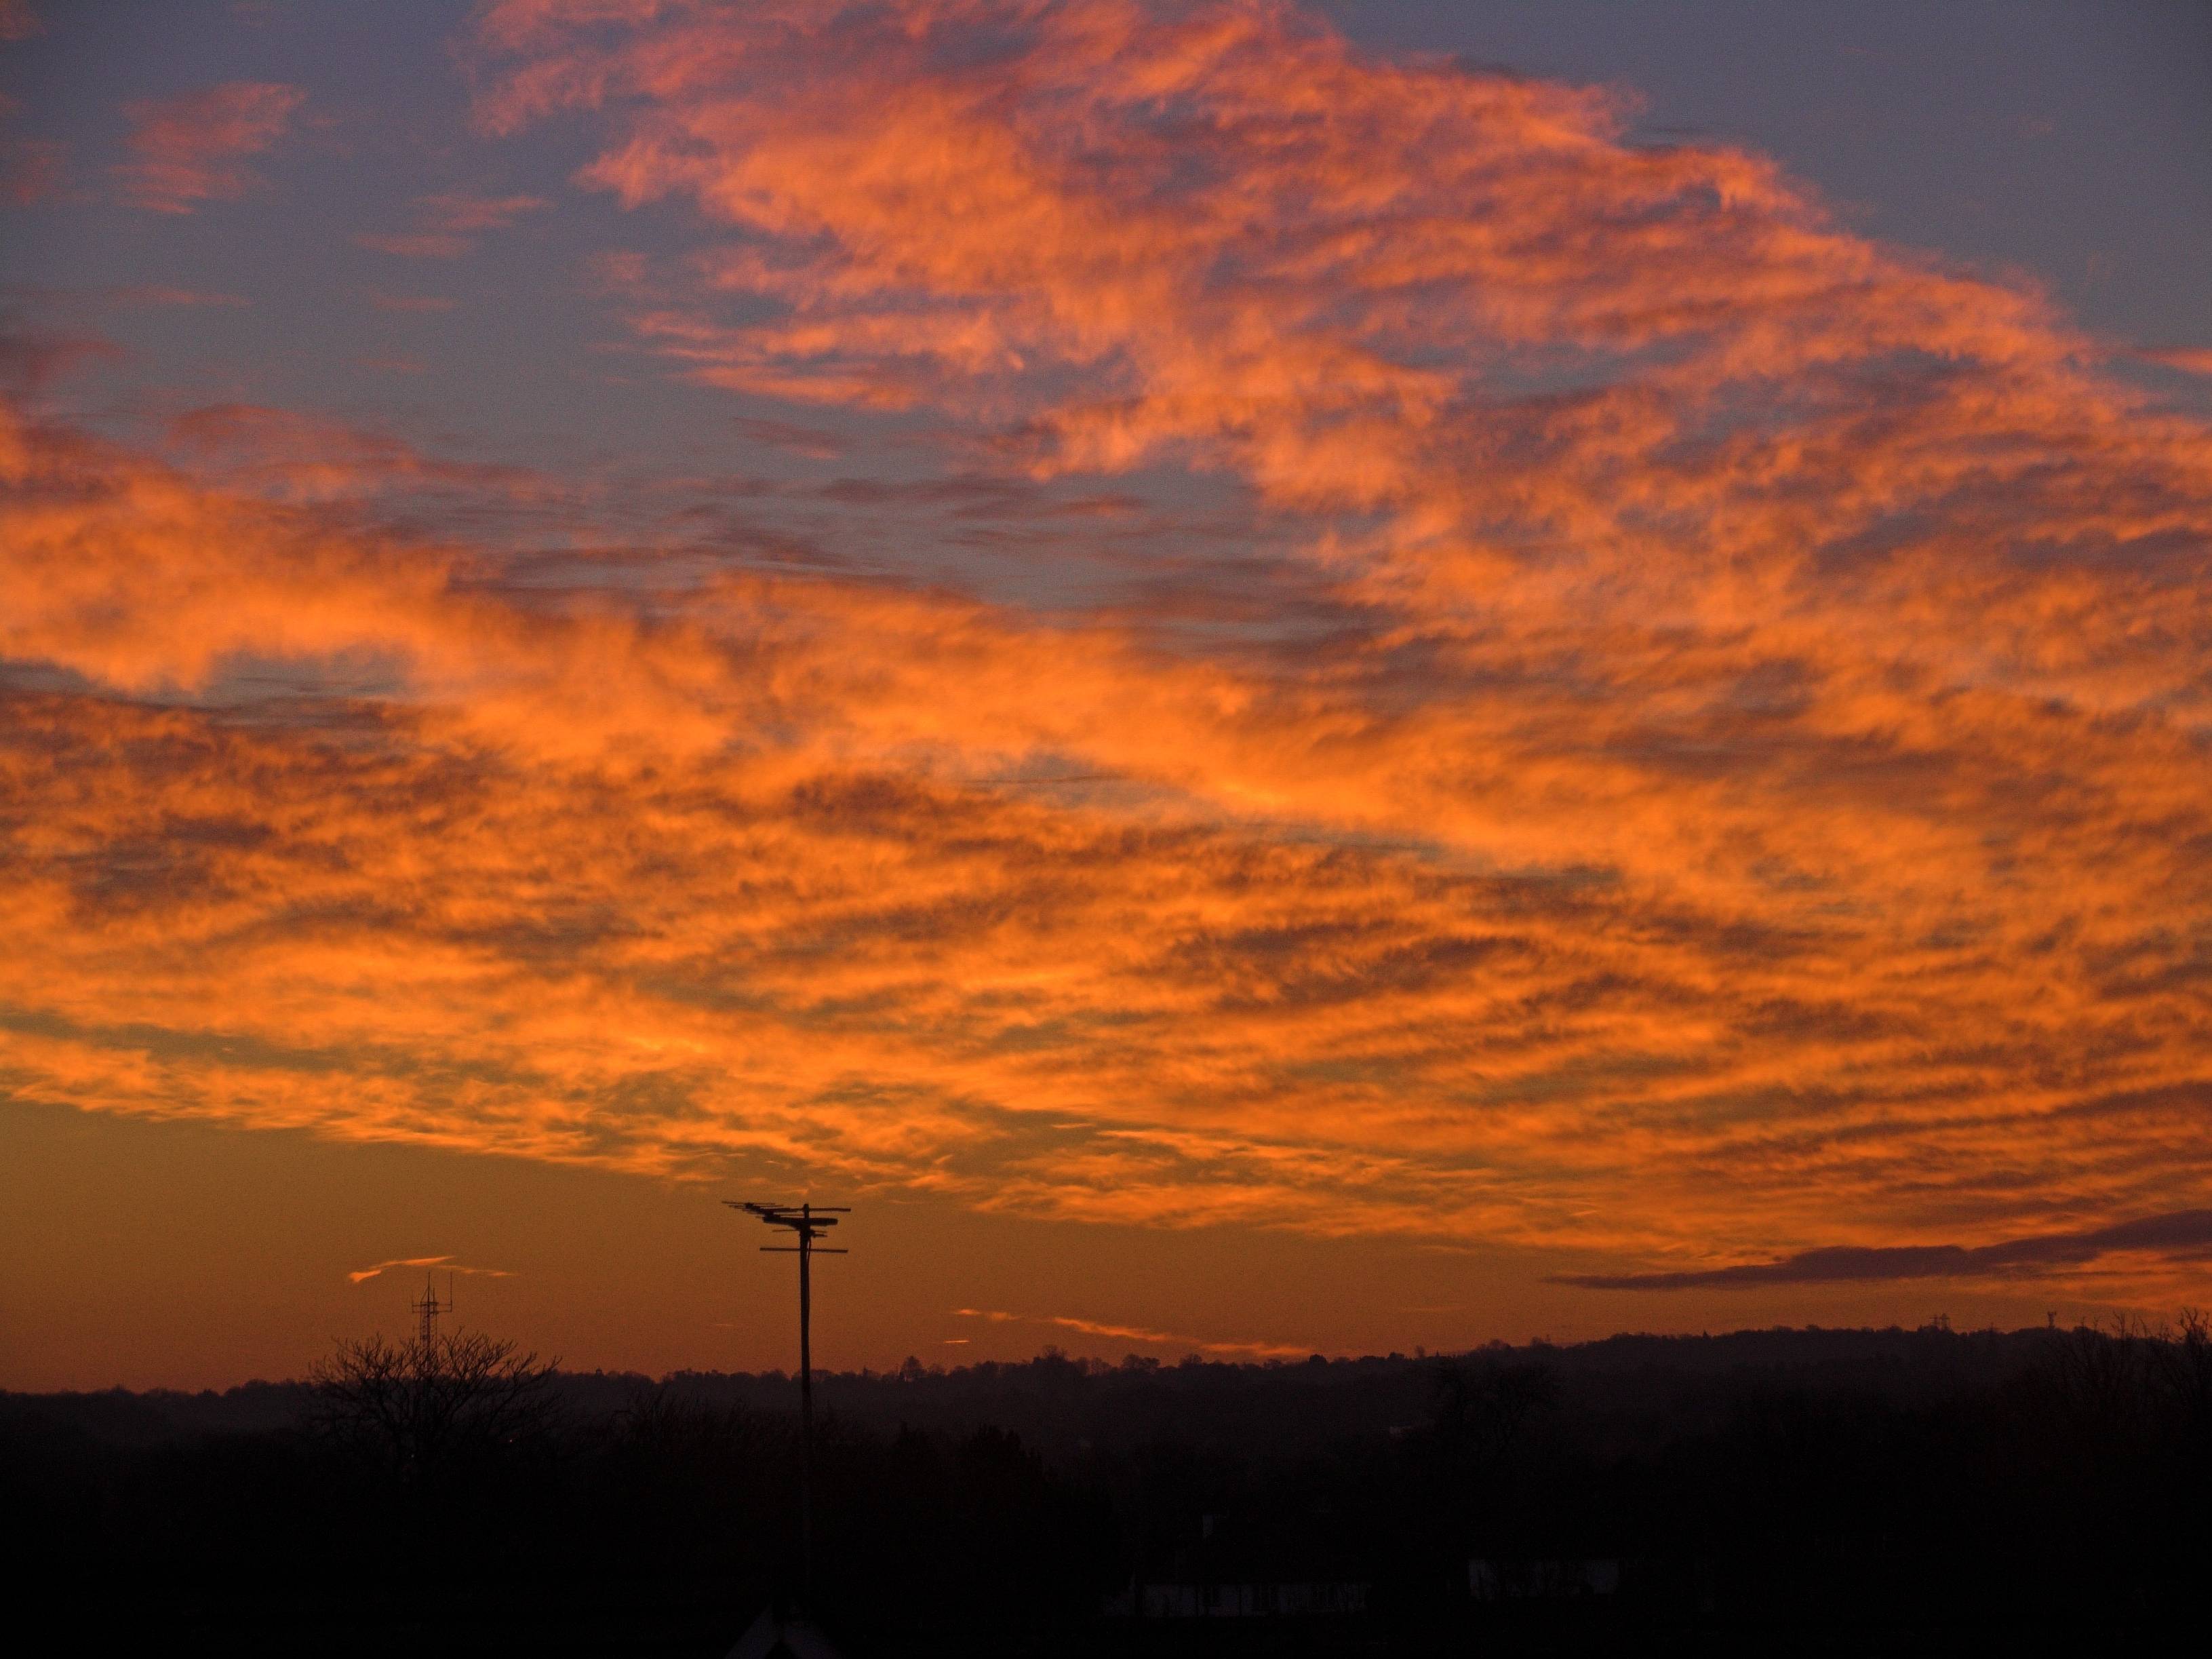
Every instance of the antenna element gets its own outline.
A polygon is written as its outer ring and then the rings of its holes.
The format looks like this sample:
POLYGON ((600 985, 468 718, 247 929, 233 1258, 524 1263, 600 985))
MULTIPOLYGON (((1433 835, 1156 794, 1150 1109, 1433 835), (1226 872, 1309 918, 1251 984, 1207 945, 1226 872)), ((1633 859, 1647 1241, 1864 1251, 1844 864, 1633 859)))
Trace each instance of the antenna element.
POLYGON ((426 1359, 433 1351, 435 1321, 439 1316, 453 1312, 453 1275, 449 1271, 447 1296, 442 1303, 436 1297, 433 1273, 427 1269, 425 1291, 422 1300, 410 1304, 410 1310, 418 1317, 418 1345, 426 1359))

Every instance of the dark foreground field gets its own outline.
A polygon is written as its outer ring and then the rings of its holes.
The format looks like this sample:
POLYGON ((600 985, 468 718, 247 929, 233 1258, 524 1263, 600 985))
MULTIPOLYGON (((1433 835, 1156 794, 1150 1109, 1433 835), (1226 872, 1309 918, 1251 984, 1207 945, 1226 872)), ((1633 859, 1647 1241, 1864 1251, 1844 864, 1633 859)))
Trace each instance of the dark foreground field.
MULTIPOLYGON (((2212 1522, 2212 1345, 2194 1322, 2179 1333, 1785 1331, 1291 1364, 1087 1364, 1050 1355, 1026 1364, 823 1377, 816 1614, 846 1655, 1951 1651, 1966 1640, 2103 1652, 2174 1621, 2200 1628, 2212 1522)), ((82 1630, 87 1650, 127 1634, 184 1651, 720 1654, 793 1570, 789 1543, 798 1458, 793 1382, 781 1376, 681 1375, 665 1379, 513 1372, 495 1401, 428 1400, 404 1363, 380 1386, 253 1385, 222 1395, 0 1395, 0 1503, 19 1522, 18 1593, 82 1630)))

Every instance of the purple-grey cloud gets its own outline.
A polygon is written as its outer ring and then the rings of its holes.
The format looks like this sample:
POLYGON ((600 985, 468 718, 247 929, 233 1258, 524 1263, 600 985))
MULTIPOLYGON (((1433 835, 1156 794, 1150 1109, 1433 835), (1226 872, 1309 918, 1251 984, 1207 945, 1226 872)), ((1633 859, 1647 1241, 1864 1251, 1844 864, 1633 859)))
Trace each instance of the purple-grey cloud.
POLYGON ((2120 1252, 2150 1252, 2167 1255, 2212 1247, 2212 1209, 2196 1209, 2153 1216, 2092 1230, 2032 1236, 1976 1248, 1949 1244, 1883 1247, 1828 1247, 1804 1251, 1772 1261, 1709 1269, 1607 1275, 1564 1275, 1553 1281, 1587 1289, 1646 1291, 1825 1283, 1875 1282, 1922 1279, 2009 1276, 2054 1267, 2075 1266, 2120 1252))

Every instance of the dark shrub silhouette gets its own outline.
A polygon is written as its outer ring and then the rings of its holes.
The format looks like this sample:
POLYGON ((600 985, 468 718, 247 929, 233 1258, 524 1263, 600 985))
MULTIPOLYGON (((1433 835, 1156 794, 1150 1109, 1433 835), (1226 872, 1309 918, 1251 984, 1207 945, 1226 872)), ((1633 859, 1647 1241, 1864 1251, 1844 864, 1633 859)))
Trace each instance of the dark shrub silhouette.
POLYGON ((513 1343, 479 1333, 458 1330, 402 1345, 378 1337, 343 1343, 309 1376, 313 1401, 307 1425, 339 1449, 406 1482, 432 1481, 462 1466, 485 1464, 520 1444, 543 1443, 556 1418, 557 1362, 543 1363, 513 1343))

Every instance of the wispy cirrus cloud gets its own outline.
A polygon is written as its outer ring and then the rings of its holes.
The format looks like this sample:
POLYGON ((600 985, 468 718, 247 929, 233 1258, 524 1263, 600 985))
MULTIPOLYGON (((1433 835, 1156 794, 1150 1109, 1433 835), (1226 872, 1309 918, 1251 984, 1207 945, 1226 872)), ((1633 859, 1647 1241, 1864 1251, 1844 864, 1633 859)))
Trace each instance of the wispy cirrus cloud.
POLYGON ((246 308, 252 303, 242 295, 227 292, 195 289, 161 284, 143 284, 112 289, 111 297, 118 305, 197 308, 246 308))
MULTIPOLYGON (((1015 1323, 1056 1328, 1085 1334, 1204 1353, 1266 1358, 1304 1358, 1315 1351, 1310 1346, 1269 1342, 1200 1339, 1138 1326, 1101 1322, 1070 1316, 1025 1316, 1004 1310, 962 1308, 951 1310, 954 1317, 981 1319, 994 1323, 1015 1323)), ((950 1339, 951 1344, 964 1345, 969 1339, 950 1339)))
POLYGON ((134 102, 125 107, 132 127, 126 142, 136 159, 113 169, 126 200, 141 208, 167 214, 188 214, 207 201, 236 198, 254 181, 244 159, 267 150, 284 134, 307 97, 302 88, 285 83, 228 82, 194 94, 134 102))
POLYGON ((457 462, 431 456, 398 437, 307 413, 257 404, 233 403, 200 406, 173 416, 162 434, 170 450, 221 476, 233 488, 250 487, 296 500, 343 498, 396 488, 453 488, 527 496, 554 493, 555 484, 526 469, 507 465, 457 462))
POLYGON ((491 197, 448 191, 416 198, 413 204, 416 222, 413 229, 398 233, 359 233, 353 239, 358 245, 394 256, 410 258, 456 258, 473 250, 483 233, 507 228, 526 216, 543 210, 547 204, 542 198, 524 194, 491 197))
POLYGON ((419 1267, 434 1269, 451 1274, 500 1278, 514 1276, 508 1271, 459 1265, 450 1255, 434 1255, 425 1257, 393 1259, 378 1262, 362 1269, 349 1271, 347 1275, 349 1283, 358 1285, 394 1269, 419 1267))
POLYGON ((123 362, 129 355, 120 344, 103 334, 84 331, 0 329, 0 389, 15 397, 34 397, 54 382, 94 363, 123 362))

